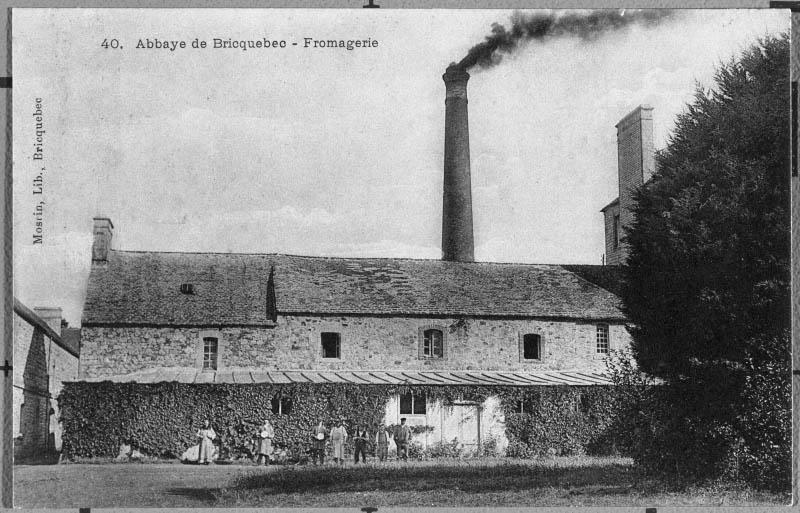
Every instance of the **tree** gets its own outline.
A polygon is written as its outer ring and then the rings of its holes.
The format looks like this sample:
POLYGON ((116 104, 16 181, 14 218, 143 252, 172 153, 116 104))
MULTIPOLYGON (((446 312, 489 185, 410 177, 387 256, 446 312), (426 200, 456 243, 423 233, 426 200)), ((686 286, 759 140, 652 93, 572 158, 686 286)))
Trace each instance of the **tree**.
MULTIPOLYGON (((788 429, 787 416, 780 416, 790 408, 788 351, 790 322, 789 139, 789 37, 785 35, 761 39, 738 58, 717 68, 714 89, 698 87, 693 101, 679 117, 666 149, 657 156, 657 173, 636 193, 635 221, 626 236, 630 249, 622 294, 633 337, 633 354, 641 369, 665 381, 667 406, 659 421, 670 426, 665 432, 678 430, 680 441, 651 440, 652 450, 667 451, 666 466, 682 472, 728 473, 732 454, 766 434, 758 431, 766 419, 755 422, 747 410, 764 398, 750 383, 761 380, 776 385, 769 400, 777 400, 775 421, 788 429)), ((781 435, 777 445, 788 444, 791 437, 781 435)), ((787 462, 780 472, 788 470, 789 446, 785 446, 787 462)))

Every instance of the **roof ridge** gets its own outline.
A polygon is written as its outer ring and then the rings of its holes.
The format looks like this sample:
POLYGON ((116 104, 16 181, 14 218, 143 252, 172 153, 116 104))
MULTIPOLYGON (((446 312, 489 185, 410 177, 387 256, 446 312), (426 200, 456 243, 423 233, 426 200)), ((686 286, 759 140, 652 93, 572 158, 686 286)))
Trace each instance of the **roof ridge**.
POLYGON ((476 264, 483 265, 502 265, 558 267, 563 268, 569 265, 592 265, 587 264, 548 263, 520 262, 477 261, 469 262, 448 261, 442 259, 402 257, 385 257, 351 256, 307 255, 275 252, 271 253, 218 252, 176 251, 130 250, 125 250, 113 249, 109 252, 118 253, 184 255, 220 255, 243 256, 276 256, 325 260, 375 260, 425 262, 438 262, 454 264, 472 265, 476 264))

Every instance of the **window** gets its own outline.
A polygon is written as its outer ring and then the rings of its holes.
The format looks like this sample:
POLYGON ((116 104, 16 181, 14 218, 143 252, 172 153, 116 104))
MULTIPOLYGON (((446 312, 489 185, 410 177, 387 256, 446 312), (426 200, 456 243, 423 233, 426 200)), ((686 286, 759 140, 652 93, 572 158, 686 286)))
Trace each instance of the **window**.
POLYGON ((580 411, 585 414, 588 414, 591 407, 591 404, 589 400, 585 395, 581 395, 580 398, 580 411))
POLYGON ((203 337, 203 362, 202 366, 203 370, 216 370, 218 363, 218 339, 214 337, 203 337))
POLYGON ((418 335, 419 335, 418 355, 420 359, 447 359, 447 330, 444 326, 436 325, 427 325, 419 327, 418 335))
POLYGON ((444 343, 443 331, 436 329, 428 329, 423 332, 423 348, 422 353, 425 358, 443 358, 444 351, 443 347, 444 343))
POLYGON ((541 348, 541 337, 537 334, 524 334, 522 342, 523 347, 522 350, 524 360, 541 360, 542 355, 541 348))
POLYGON ((608 354, 610 345, 609 342, 609 329, 607 324, 598 324, 596 330, 596 354, 608 354))
POLYGON ((527 400, 518 400, 516 404, 515 411, 517 413, 530 413, 534 412, 534 405, 533 401, 525 399, 527 400))
POLYGON ((271 409, 273 414, 280 415, 288 415, 291 411, 292 406, 292 402, 290 398, 286 398, 278 396, 274 396, 271 401, 271 409))
POLYGON ((193 284, 189 283, 185 283, 180 285, 180 292, 184 294, 190 294, 188 295, 194 294, 194 289, 193 284))
POLYGON ((619 247, 620 225, 620 218, 619 214, 613 215, 613 248, 616 249, 619 247))
POLYGON ((328 358, 337 359, 341 358, 340 348, 341 350, 341 337, 340 333, 332 332, 321 332, 322 358, 328 358))
POLYGON ((409 393, 400 396, 400 415, 426 415, 426 395, 416 395, 409 393))

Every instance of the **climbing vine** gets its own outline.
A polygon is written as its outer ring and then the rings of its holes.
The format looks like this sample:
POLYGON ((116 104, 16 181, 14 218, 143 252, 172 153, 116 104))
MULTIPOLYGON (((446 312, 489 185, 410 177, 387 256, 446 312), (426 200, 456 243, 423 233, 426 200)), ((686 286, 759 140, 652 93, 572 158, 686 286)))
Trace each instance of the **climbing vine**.
POLYGON ((309 450, 312 428, 321 420, 329 427, 341 418, 352 428, 355 424, 375 425, 383 421, 387 402, 393 395, 409 393, 426 396, 429 403, 437 401, 446 406, 456 401, 483 401, 492 395, 500 398, 505 416, 510 456, 530 456, 549 452, 568 453, 592 451, 592 445, 601 439, 613 415, 612 400, 607 387, 415 386, 330 384, 187 384, 172 382, 149 384, 103 382, 99 383, 67 382, 58 398, 63 428, 62 445, 64 456, 89 458, 115 456, 121 443, 130 443, 149 456, 175 458, 196 443, 195 434, 204 419, 209 419, 218 436, 222 456, 235 458, 249 456, 253 435, 266 418, 274 425, 276 435, 274 444, 298 459, 309 450), (273 401, 281 400, 281 413, 273 413, 273 401))

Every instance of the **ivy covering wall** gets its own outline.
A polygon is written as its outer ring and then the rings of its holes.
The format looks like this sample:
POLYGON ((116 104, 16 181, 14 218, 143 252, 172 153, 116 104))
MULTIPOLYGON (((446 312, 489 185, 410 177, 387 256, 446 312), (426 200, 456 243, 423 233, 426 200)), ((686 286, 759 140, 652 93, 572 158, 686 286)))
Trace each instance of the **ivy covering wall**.
POLYGON ((321 420, 329 427, 342 417, 350 427, 360 423, 371 425, 383 421, 387 401, 395 394, 413 393, 427 395, 429 401, 484 400, 490 396, 499 396, 506 418, 506 434, 509 441, 508 455, 525 457, 543 454, 566 454, 603 451, 614 444, 605 439, 614 414, 612 389, 604 386, 577 387, 555 386, 512 387, 359 385, 351 384, 185 384, 176 382, 149 384, 103 382, 99 383, 67 382, 58 399, 61 410, 63 455, 68 458, 116 457, 121 442, 131 443, 147 456, 176 458, 196 442, 195 433, 205 419, 209 419, 218 435, 222 457, 234 458, 248 456, 253 435, 266 418, 275 428, 275 445, 288 451, 292 458, 300 458, 310 448, 312 428, 321 420), (273 399, 281 397, 287 413, 273 414, 273 399))

